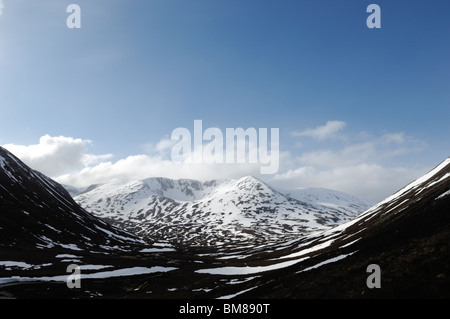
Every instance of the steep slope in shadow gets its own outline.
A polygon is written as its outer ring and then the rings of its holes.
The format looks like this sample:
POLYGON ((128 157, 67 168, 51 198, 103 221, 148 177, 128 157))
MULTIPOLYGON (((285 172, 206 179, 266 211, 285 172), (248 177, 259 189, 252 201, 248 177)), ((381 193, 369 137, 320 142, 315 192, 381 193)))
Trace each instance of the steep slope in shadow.
POLYGON ((295 244, 298 248, 292 246, 278 252, 274 258, 285 261, 301 257, 301 261, 284 269, 265 274, 259 286, 239 295, 237 298, 450 298, 450 213, 450 158, 425 175, 367 211, 355 220, 318 235, 303 239, 295 244), (368 288, 367 281, 371 282, 374 275, 366 269, 371 264, 377 264, 381 270, 380 276, 381 288, 368 288))
POLYGON ((142 241, 135 236, 117 229, 94 217, 76 204, 75 202, 63 187, 44 175, 31 169, 13 155, 4 149, 0 148, 0 225, 1 229, 0 236, 0 249, 7 250, 8 246, 18 250, 23 249, 27 251, 46 248, 66 248, 74 250, 93 249, 101 249, 102 244, 106 247, 120 246, 127 248, 142 241))

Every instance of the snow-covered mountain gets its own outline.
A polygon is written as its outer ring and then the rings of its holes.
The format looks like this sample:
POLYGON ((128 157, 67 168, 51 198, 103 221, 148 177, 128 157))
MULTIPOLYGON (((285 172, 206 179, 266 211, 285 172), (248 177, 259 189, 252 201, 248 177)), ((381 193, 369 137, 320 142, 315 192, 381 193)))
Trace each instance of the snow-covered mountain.
POLYGON ((164 178, 152 178, 126 183, 109 183, 94 188, 75 197, 76 202, 96 216, 142 237, 162 239, 174 243, 203 246, 204 245, 242 244, 246 242, 251 244, 283 241, 328 228, 354 218, 371 206, 368 202, 350 195, 323 189, 300 189, 287 192, 274 189, 255 177, 248 176, 237 180, 215 180, 204 182, 184 179, 176 180, 164 178))
MULTIPOLYGON (((289 299, 310 298, 450 298, 450 275, 450 157, 428 173, 352 219, 336 226, 302 236, 291 234, 281 240, 278 232, 286 216, 280 216, 280 223, 275 223, 273 238, 261 243, 253 237, 253 243, 234 245, 210 245, 183 247, 164 242, 144 243, 137 237, 113 227, 93 216, 79 206, 59 184, 29 168, 4 149, 0 148, 0 298, 157 298, 197 298, 210 299, 247 298, 251 299, 264 298, 289 299), (74 263, 79 265, 82 272, 82 288, 70 289, 67 284, 68 277, 67 266, 74 263), (381 269, 381 288, 374 288, 368 285, 371 275, 368 265, 377 266, 381 269)), ((144 213, 147 204, 156 198, 155 204, 172 202, 180 220, 176 225, 188 217, 181 213, 181 207, 190 208, 192 214, 206 214, 203 210, 195 211, 193 207, 213 207, 212 203, 221 208, 226 204, 240 212, 230 216, 228 225, 244 224, 247 219, 251 220, 250 230, 258 220, 264 226, 269 214, 295 216, 289 205, 301 204, 301 211, 308 211, 306 223, 321 225, 324 220, 315 216, 321 207, 334 208, 353 206, 354 200, 336 192, 320 190, 298 190, 289 192, 276 190, 252 177, 231 181, 216 181, 204 183, 182 180, 151 179, 135 183, 110 185, 111 192, 119 197, 98 197, 97 202, 112 205, 121 200, 123 205, 123 218, 127 218, 126 209, 140 203, 144 213), (118 186, 125 187, 129 192, 117 192, 118 186)), ((83 195, 103 189, 108 185, 101 185, 83 195)), ((211 234, 213 228, 199 232, 206 236, 211 234)), ((225 216, 220 213, 218 221, 226 222, 225 216)), ((194 237, 193 243, 201 243, 199 237, 194 237)))

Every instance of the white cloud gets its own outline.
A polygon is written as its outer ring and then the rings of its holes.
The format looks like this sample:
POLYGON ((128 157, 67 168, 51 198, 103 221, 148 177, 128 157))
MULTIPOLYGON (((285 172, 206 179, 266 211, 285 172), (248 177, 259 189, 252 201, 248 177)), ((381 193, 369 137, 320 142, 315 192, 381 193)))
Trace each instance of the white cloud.
MULTIPOLYGON (((399 156, 409 154, 423 150, 424 143, 408 136, 403 132, 382 134, 378 136, 372 133, 362 132, 346 139, 341 145, 334 143, 331 149, 318 149, 292 156, 290 167, 284 166, 284 170, 274 176, 272 182, 280 187, 294 188, 299 187, 320 187, 338 190, 361 196, 375 202, 383 199, 426 172, 427 168, 401 166, 394 164, 399 156)), ((320 128, 331 127, 330 125, 325 125, 320 128)), ((327 131, 323 129, 317 131, 327 131)), ((329 132, 334 131, 330 128, 329 132)))
POLYGON ((164 157, 169 155, 171 151, 172 146, 178 142, 169 138, 170 137, 165 136, 158 142, 156 144, 150 143, 143 145, 142 144, 142 149, 146 154, 163 156, 164 157))
POLYGON ((2 15, 4 7, 4 3, 3 0, 0 0, 0 15, 2 15))
POLYGON ((34 169, 39 171, 49 176, 54 177, 72 170, 76 170, 100 162, 113 157, 109 154, 105 155, 97 155, 87 154, 87 146, 92 142, 88 140, 76 139, 69 137, 60 136, 56 137, 46 135, 41 137, 38 144, 32 145, 23 145, 7 144, 2 146, 18 157, 26 164, 34 169))
POLYGON ((316 140, 320 141, 336 137, 336 133, 342 130, 346 125, 346 123, 341 121, 328 121, 325 125, 314 128, 310 128, 300 132, 296 131, 291 134, 297 137, 305 136, 310 137, 316 140))
MULTIPOLYGON (((98 155, 88 154, 88 146, 92 144, 91 140, 86 140, 63 136, 55 137, 46 135, 41 137, 38 144, 32 145, 25 145, 7 144, 3 146, 22 160, 29 166, 47 175, 61 183, 76 186, 87 186, 93 184, 110 182, 115 180, 130 181, 150 177, 187 178, 203 180, 231 178, 238 178, 248 175, 259 175, 261 164, 240 164, 214 163, 210 164, 194 163, 187 161, 179 163, 170 160, 170 150, 174 142, 165 137, 155 144, 149 144, 142 146, 148 154, 138 154, 114 161, 111 154, 98 155)), ((194 149, 194 153, 199 151, 194 149)))
POLYGON ((406 138, 405 134, 402 132, 400 133, 388 133, 381 136, 381 140, 386 143, 388 144, 393 143, 400 144, 405 142, 406 138))
POLYGON ((312 166, 304 166, 289 170, 281 174, 275 175, 272 183, 280 187, 291 188, 298 188, 319 187, 337 190, 351 194, 357 195, 375 202, 380 201, 428 171, 423 168, 392 167, 375 164, 357 163, 359 164, 339 167, 332 167, 324 168, 312 166))
POLYGON ((90 184, 103 183, 115 181, 127 181, 143 179, 149 177, 164 177, 176 179, 183 178, 202 180, 233 178, 238 178, 247 175, 259 175, 259 165, 253 164, 207 164, 185 163, 178 163, 155 156, 143 155, 141 154, 127 157, 116 162, 103 162, 94 166, 86 167, 79 171, 59 176, 55 179, 61 183, 76 186, 86 186, 90 184))

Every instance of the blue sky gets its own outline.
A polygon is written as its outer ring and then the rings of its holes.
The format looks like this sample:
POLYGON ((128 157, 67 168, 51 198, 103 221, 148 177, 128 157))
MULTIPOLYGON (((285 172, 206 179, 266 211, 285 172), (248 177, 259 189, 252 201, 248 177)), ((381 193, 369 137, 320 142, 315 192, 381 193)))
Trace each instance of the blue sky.
POLYGON ((161 147, 176 127, 193 128, 194 119, 202 119, 204 127, 279 128, 282 157, 279 175, 260 177, 283 187, 326 187, 354 193, 375 200, 383 198, 449 156, 450 74, 450 27, 448 23, 449 1, 359 1, 191 0, 126 1, 112 0, 0 0, 0 97, 1 123, 0 142, 28 163, 62 182, 78 185, 128 176, 134 178, 140 175, 162 175, 195 178, 234 177, 255 172, 241 167, 201 168, 173 169, 161 147), (68 29, 66 6, 76 2, 81 8, 82 29, 68 29), (368 29, 366 8, 373 2, 381 7, 381 29, 368 29), (326 133, 322 139, 316 134, 321 131, 326 133), (121 172, 118 177, 110 171, 121 172))

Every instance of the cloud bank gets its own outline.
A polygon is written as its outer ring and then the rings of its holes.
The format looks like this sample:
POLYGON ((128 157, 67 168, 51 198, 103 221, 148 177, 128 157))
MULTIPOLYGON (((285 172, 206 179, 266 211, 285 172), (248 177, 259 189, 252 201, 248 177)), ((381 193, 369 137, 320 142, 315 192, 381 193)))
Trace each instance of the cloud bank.
POLYGON ((114 181, 129 181, 151 177, 186 178, 202 180, 236 178, 248 175, 253 175, 279 188, 323 187, 357 195, 376 202, 383 199, 426 172, 430 168, 395 165, 397 156, 417 152, 423 149, 423 144, 402 132, 381 134, 377 135, 363 132, 352 138, 338 139, 340 143, 332 142, 332 147, 324 141, 341 137, 347 124, 339 121, 328 121, 325 125, 292 133, 295 138, 314 141, 314 147, 310 150, 294 153, 294 149, 280 150, 280 170, 274 175, 260 175, 260 164, 223 164, 177 163, 172 161, 169 154, 172 143, 166 136, 156 143, 143 145, 143 153, 117 159, 111 154, 96 155, 88 153, 92 141, 62 136, 54 137, 47 135, 41 137, 37 145, 20 145, 8 144, 4 146, 31 167, 53 178, 60 183, 81 187, 89 185, 114 181))
POLYGON ((2 146, 11 152, 32 168, 54 178, 69 171, 75 171, 85 167, 97 164, 112 157, 112 154, 99 155, 87 154, 87 146, 92 143, 90 140, 84 140, 61 136, 54 137, 46 135, 41 137, 38 144, 30 145, 23 145, 7 144, 2 146))

